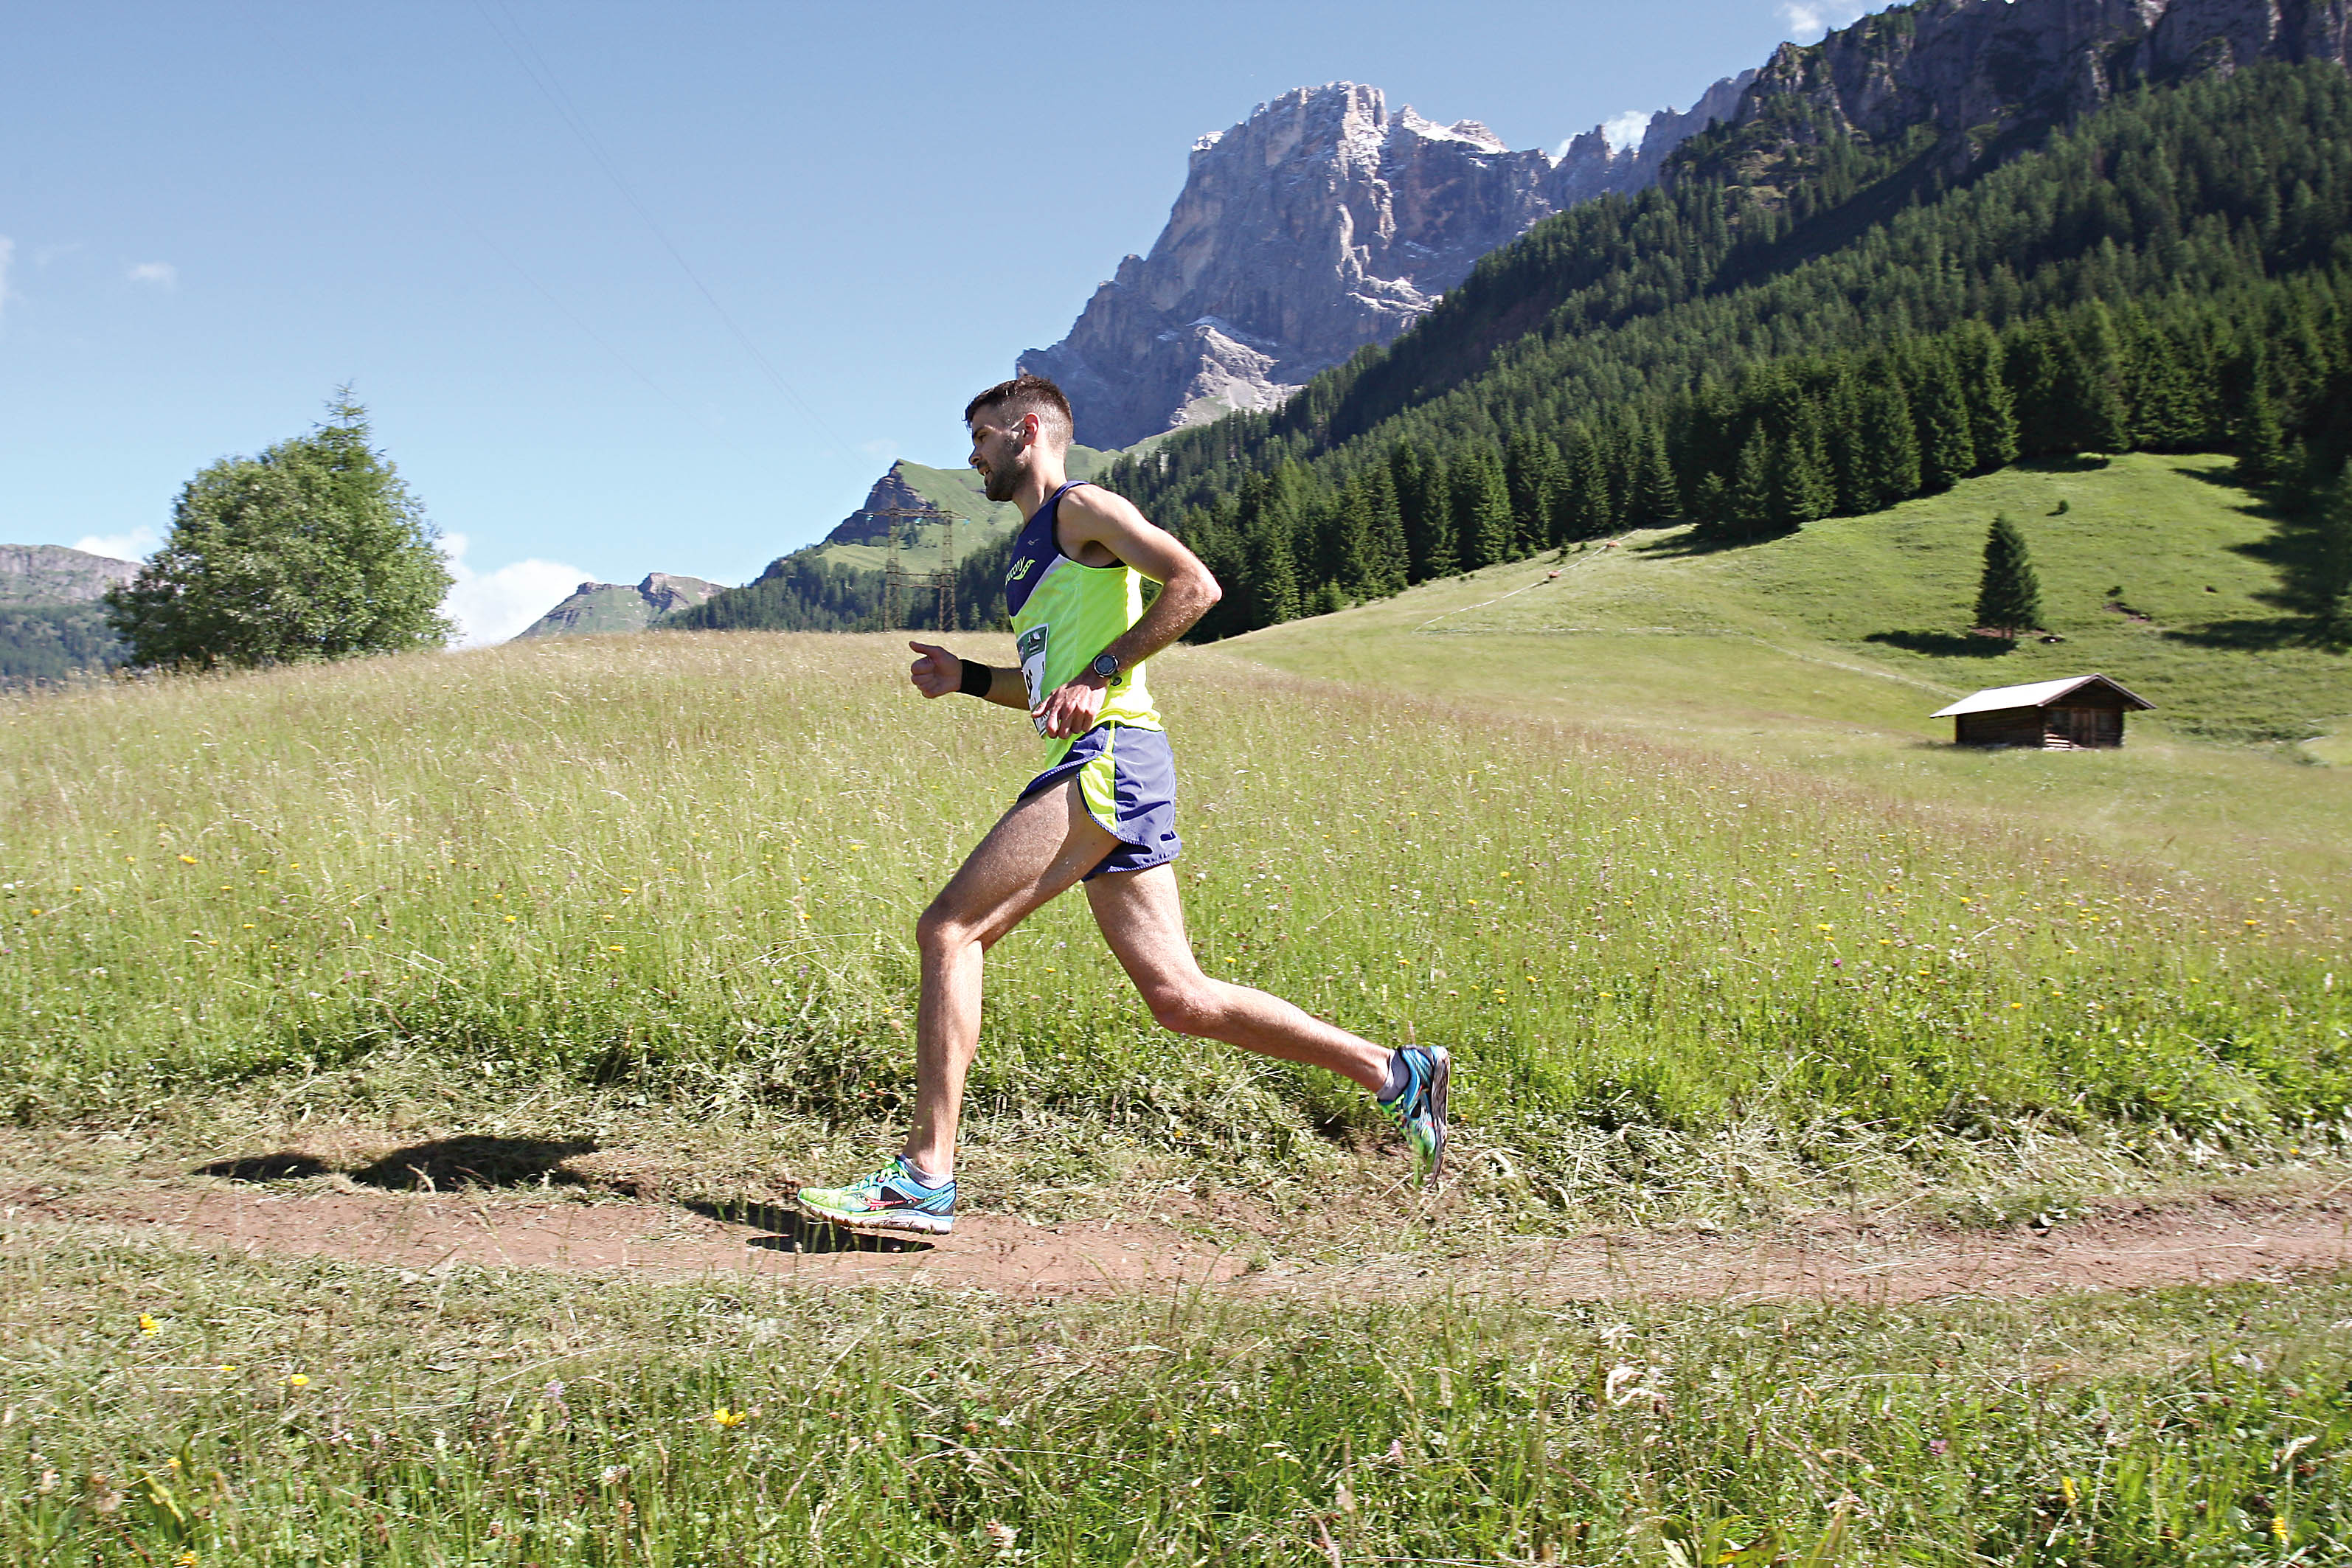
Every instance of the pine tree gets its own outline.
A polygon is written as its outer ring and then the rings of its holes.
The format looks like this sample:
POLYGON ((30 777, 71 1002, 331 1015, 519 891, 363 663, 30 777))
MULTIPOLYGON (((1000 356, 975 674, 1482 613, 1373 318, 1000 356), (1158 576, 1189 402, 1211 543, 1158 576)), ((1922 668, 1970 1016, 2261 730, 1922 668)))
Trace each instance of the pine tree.
MULTIPOLYGON (((1655 527, 1681 519, 1685 510, 1677 482, 1661 430, 1646 422, 1639 428, 1634 445, 1635 468, 1624 520, 1632 527, 1655 527)), ((1571 537, 1565 530, 1556 530, 1555 538, 1560 541, 1571 537)))
POLYGON ((1917 354, 1914 410, 1919 439, 1921 487, 1931 493, 1948 489, 1974 470, 1977 465, 1967 397, 1952 358, 1941 343, 1932 340, 1922 345, 1917 354))
POLYGON ((1953 334, 1955 368, 1968 403, 1969 426, 1976 472, 1990 472, 2007 466, 2017 458, 2019 447, 2013 393, 2004 374, 2000 342, 1983 321, 1969 321, 1953 334))
POLYGON ((1816 408, 1809 400, 1798 403, 1786 441, 1782 444, 1776 475, 1775 515, 1781 526, 1793 528, 1831 515, 1835 505, 1835 488, 1816 408))
POLYGON ((1898 382, 1875 378, 1863 386, 1859 395, 1861 421, 1858 432, 1860 489, 1864 503, 1861 510, 1878 510, 1919 492, 1920 467, 1915 424, 1908 403, 1898 382))
POLYGON ((1552 524, 1567 485, 1566 469, 1559 448, 1549 437, 1525 429, 1513 436, 1506 451, 1506 472, 1510 510, 1513 517, 1515 553, 1529 553, 1553 542, 1552 524))
POLYGON ((1580 424, 1570 429, 1571 452, 1567 460, 1568 482, 1561 510, 1561 525, 1555 535, 1558 542, 1601 537, 1615 531, 1618 521, 1605 467, 1597 443, 1580 424))
POLYGON ((1731 488, 1729 521, 1735 532, 1751 538, 1772 531, 1776 525, 1776 503, 1771 440, 1760 424, 1752 432, 1739 451, 1731 488))
POLYGON ((1512 521, 1508 491, 1498 454, 1490 444, 1479 440, 1457 456, 1446 469, 1454 531, 1465 570, 1473 570, 1510 558, 1512 521))
POLYGON ((1367 596, 1377 597, 1401 593, 1407 585, 1409 567, 1408 549, 1393 482, 1386 465, 1376 465, 1364 479, 1370 516, 1363 581, 1367 596))
POLYGON ((2037 628, 2041 618, 2038 581, 2022 535, 2006 514, 1998 514, 1988 533, 1975 615, 1977 625, 2014 638, 2019 633, 2037 628))
POLYGON ((2271 484, 2287 472, 2286 445, 2283 429, 2258 368, 2254 373, 2243 400, 2236 431, 2238 460, 2234 470, 2239 482, 2249 485, 2271 484))

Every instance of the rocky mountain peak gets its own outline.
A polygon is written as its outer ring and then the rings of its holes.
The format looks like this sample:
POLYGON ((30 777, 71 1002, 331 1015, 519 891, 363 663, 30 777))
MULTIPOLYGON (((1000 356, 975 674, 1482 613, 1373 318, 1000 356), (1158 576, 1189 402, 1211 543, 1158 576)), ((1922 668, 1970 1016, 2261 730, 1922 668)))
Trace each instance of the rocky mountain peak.
POLYGON ((1243 122, 1195 142, 1185 185, 1149 256, 1125 258, 1060 343, 1020 356, 1021 370, 1053 376, 1071 397, 1081 443, 1109 448, 1239 408, 1272 409, 1314 374, 1403 331, 1486 254, 1552 212, 1602 193, 1646 185, 1671 148, 1728 110, 1747 76, 1720 83, 1687 114, 1660 111, 1637 148, 1613 148, 1597 127, 1554 157, 1538 149, 1515 151, 1476 120, 1441 124, 1405 107, 1391 114, 1379 88, 1344 81, 1296 89, 1258 106, 1243 122))
POLYGON ((2347 61, 2352 7, 2338 0, 1925 0, 1863 18, 1810 46, 1781 45, 1732 117, 1743 126, 1769 117, 1776 104, 1794 98, 1822 110, 1839 129, 1882 140, 1924 122, 1946 131, 1962 162, 1992 142, 1984 132, 2063 120, 2094 110, 2133 85, 2214 70, 2230 71, 2263 59, 2347 61))
POLYGON ((130 582, 137 574, 137 564, 61 546, 0 545, 0 603, 59 604, 96 602, 115 585, 130 582))

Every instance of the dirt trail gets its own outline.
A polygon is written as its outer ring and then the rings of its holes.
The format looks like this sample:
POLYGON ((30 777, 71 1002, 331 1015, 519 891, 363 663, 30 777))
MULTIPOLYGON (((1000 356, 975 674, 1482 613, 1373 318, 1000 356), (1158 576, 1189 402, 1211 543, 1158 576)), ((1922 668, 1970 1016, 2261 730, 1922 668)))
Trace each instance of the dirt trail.
POLYGON ((2047 1229, 1958 1230, 1821 1215, 1750 1235, 1627 1231, 1559 1239, 1507 1239, 1460 1256, 1436 1251, 1285 1258, 1281 1235, 1265 1234, 1244 1255, 1164 1224, 1087 1221, 1045 1226, 1005 1216, 961 1216, 951 1237, 854 1238, 778 1208, 439 1193, 288 1190, 224 1183, 156 1182, 59 1197, 25 1191, 3 1200, 10 1215, 166 1231, 200 1248, 337 1258, 437 1275, 457 1267, 535 1268, 654 1279, 732 1275, 833 1282, 924 1281, 937 1286, 1056 1296, 1194 1284, 1353 1294, 1434 1289, 1561 1301, 1636 1298, 1916 1300, 1952 1295, 2035 1297, 2063 1292, 2266 1279, 2352 1264, 2352 1203, 2331 1194, 2315 1199, 2208 1197, 2157 1207, 2118 1205, 2047 1229))

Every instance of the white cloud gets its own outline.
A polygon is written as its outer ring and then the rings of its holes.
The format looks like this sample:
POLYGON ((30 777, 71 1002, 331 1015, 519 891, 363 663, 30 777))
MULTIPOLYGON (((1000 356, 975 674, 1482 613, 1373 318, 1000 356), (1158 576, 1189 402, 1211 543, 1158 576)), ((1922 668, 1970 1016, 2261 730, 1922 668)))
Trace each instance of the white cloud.
POLYGON ((177 272, 174 265, 165 261, 154 261, 132 265, 127 269, 126 278, 131 281, 156 286, 167 291, 175 291, 177 282, 177 272))
POLYGON ((1621 153, 1638 148, 1653 117, 1649 110, 1629 110, 1603 122, 1601 130, 1612 151, 1621 153))
POLYGON ((1791 40, 1806 44, 1815 42, 1832 27, 1842 27, 1856 20, 1869 8, 1868 5, 1852 0, 1784 0, 1779 8, 1780 14, 1788 26, 1791 40))
POLYGON ((117 560, 140 561, 155 550, 162 541, 155 529, 142 525, 121 534, 85 536, 72 543, 72 549, 117 560))
POLYGON ((457 625, 457 647, 470 647, 501 642, 515 636, 573 592, 589 575, 572 565, 534 558, 511 563, 487 573, 477 573, 466 561, 469 542, 465 534, 450 533, 441 537, 442 551, 455 581, 442 605, 442 612, 457 625))

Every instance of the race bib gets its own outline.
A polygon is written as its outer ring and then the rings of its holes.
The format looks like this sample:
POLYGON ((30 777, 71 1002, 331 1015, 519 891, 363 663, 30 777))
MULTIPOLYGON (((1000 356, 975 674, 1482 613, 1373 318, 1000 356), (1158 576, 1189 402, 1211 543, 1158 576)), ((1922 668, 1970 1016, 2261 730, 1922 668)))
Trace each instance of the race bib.
POLYGON ((1033 723, 1042 737, 1045 731, 1045 722, 1035 713, 1044 698, 1049 629, 1049 625, 1042 623, 1020 634, 1016 641, 1016 648, 1033 716, 1033 723))

